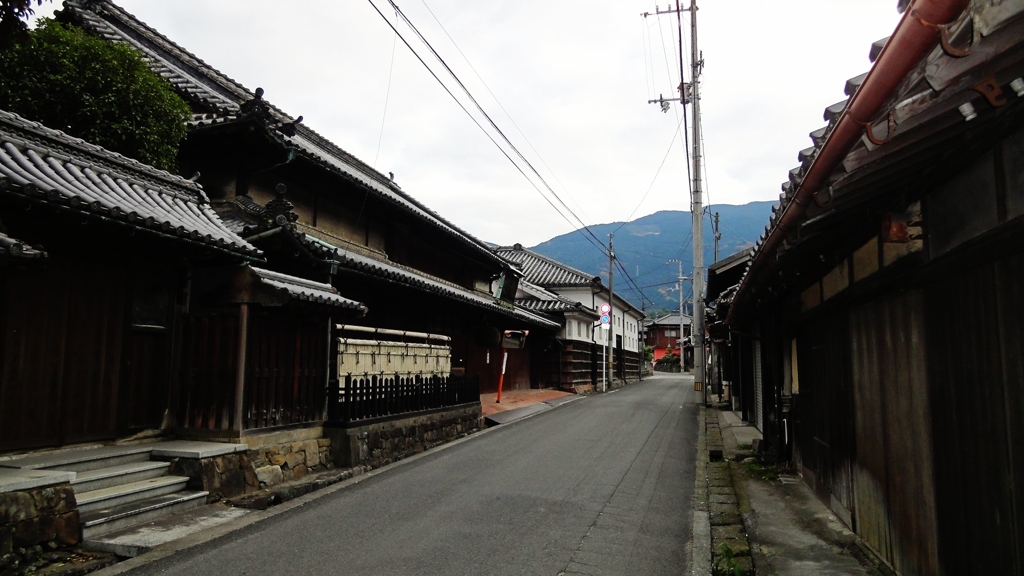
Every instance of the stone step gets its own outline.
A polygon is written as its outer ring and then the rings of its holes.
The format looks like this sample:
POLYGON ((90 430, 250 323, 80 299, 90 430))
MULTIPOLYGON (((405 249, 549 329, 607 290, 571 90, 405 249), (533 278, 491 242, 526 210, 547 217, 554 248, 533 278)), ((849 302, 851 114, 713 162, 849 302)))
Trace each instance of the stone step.
POLYGON ((199 506, 195 508, 131 526, 91 536, 83 542, 83 547, 89 550, 109 552, 121 557, 133 558, 160 546, 199 532, 234 521, 254 512, 243 508, 235 508, 220 504, 199 506))
POLYGON ((169 462, 151 461, 132 462, 100 469, 79 472, 72 484, 77 494, 81 494, 101 489, 160 477, 165 475, 169 466, 169 462))
POLYGON ((110 508, 155 496, 165 495, 184 490, 190 478, 178 476, 160 476, 162 477, 148 479, 76 494, 79 513, 110 508))
POLYGON ((105 534, 196 508, 206 503, 207 491, 184 491, 175 493, 153 496, 139 500, 106 508, 95 509, 81 513, 80 520, 83 532, 83 538, 87 547, 89 540, 105 534))
POLYGON ((148 461, 155 444, 142 444, 144 445, 91 447, 86 449, 67 450, 8 460, 0 462, 0 467, 27 469, 43 469, 80 472, 105 468, 133 462, 148 461))

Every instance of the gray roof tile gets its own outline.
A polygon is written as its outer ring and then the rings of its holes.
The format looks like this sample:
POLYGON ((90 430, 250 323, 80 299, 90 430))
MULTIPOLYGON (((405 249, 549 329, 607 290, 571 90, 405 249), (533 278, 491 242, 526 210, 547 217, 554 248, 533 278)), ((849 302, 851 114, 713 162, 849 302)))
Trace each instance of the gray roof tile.
POLYGON ((333 286, 268 270, 250 266, 250 268, 263 284, 285 292, 292 298, 301 301, 357 311, 365 314, 367 310, 366 306, 359 302, 342 297, 333 286))
MULTIPOLYGON (((66 12, 88 29, 114 42, 125 42, 143 54, 152 70, 167 80, 190 100, 213 115, 207 118, 193 118, 192 126, 229 121, 240 112, 240 103, 252 100, 255 94, 139 20, 120 7, 106 0, 65 0, 66 12)), ((497 264, 498 260, 485 243, 455 226, 404 192, 392 181, 303 124, 297 124, 294 136, 285 137, 286 141, 295 147, 300 155, 353 182, 393 205, 451 236, 497 264)), ((264 100, 268 112, 280 124, 291 124, 295 119, 264 100)))
POLYGON ((541 255, 524 247, 519 244, 509 247, 499 247, 494 250, 499 256, 519 266, 522 270, 527 281, 533 284, 543 287, 560 287, 601 285, 601 279, 541 255))
POLYGON ((488 294, 481 294, 424 274, 417 270, 340 248, 314 237, 305 235, 309 242, 332 249, 334 258, 341 266, 380 278, 409 286, 467 303, 476 307, 534 324, 552 328, 560 328, 559 324, 525 310, 512 307, 488 294))
POLYGON ((0 111, 0 190, 78 211, 115 220, 135 227, 169 235, 251 257, 259 257, 260 251, 227 228, 212 210, 208 199, 198 184, 133 160, 8 112, 0 111))

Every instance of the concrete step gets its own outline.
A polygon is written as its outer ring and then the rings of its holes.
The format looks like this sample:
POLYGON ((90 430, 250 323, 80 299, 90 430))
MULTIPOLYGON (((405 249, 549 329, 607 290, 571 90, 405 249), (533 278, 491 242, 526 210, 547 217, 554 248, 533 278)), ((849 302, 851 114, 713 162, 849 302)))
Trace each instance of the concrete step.
POLYGON ((151 452, 156 444, 141 444, 143 445, 94 447, 78 450, 68 450, 9 460, 0 462, 0 467, 27 469, 44 469, 79 472, 105 468, 133 462, 140 462, 149 460, 151 452))
POLYGON ((86 492, 76 493, 79 513, 110 508, 155 496, 165 495, 184 490, 189 480, 187 477, 173 476, 161 476, 161 477, 142 480, 86 492))
POLYGON ((143 462, 132 462, 100 469, 86 471, 77 473, 77 478, 71 482, 77 495, 101 489, 160 477, 165 475, 169 466, 169 462, 149 461, 143 462))
POLYGON ((205 503, 208 491, 184 491, 177 493, 158 495, 131 502, 103 508, 94 509, 81 513, 80 520, 83 530, 83 538, 87 541, 98 536, 196 508, 205 503))
POLYGON ((242 508, 235 508, 220 504, 213 504, 174 514, 128 527, 89 536, 83 543, 83 547, 89 550, 108 552, 124 557, 136 557, 156 547, 211 528, 235 521, 255 511, 242 508))

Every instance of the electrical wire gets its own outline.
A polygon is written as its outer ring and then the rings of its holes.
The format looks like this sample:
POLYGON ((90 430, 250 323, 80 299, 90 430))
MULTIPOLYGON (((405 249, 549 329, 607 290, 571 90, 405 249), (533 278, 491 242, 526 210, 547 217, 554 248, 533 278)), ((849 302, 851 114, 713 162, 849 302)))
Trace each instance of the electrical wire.
POLYGON ((378 143, 374 159, 373 168, 376 168, 377 163, 379 156, 389 103, 390 93, 392 82, 395 58, 397 42, 397 33, 394 38, 392 47, 388 81, 380 130, 378 139, 378 143))
POLYGON ((473 73, 516 130, 543 165, 559 185, 561 189, 570 199, 586 220, 591 220, 579 202, 570 194, 565 186, 530 141, 497 97, 447 30, 424 0, 420 1, 468 66, 473 73))
POLYGON ((629 274, 628 272, 619 260, 615 259, 615 264, 631 286, 635 293, 639 295, 641 299, 641 305, 643 305, 643 301, 645 300, 653 305, 655 303, 650 298, 646 296, 629 274))
POLYGON ((615 230, 613 233, 616 232, 629 222, 649 195, 661 172, 676 141, 676 137, 679 133, 682 123, 677 123, 676 129, 672 136, 670 143, 662 159, 650 184, 640 200, 632 211, 615 230))
MULTIPOLYGON (((389 4, 394 8, 399 16, 427 48, 466 95, 492 128, 511 150, 541 182, 545 188, 571 216, 577 220, 581 227, 576 229, 580 233, 593 239, 592 244, 602 252, 606 253, 601 240, 591 231, 589 227, 565 202, 551 187, 533 165, 519 150, 503 132, 446 62, 412 22, 401 10, 393 0, 388 0, 389 4)), ((442 85, 452 98, 457 100, 454 95, 417 54, 420 61, 442 85)), ((373 0, 368 0, 375 9, 383 18, 383 14, 377 7, 373 0)), ((561 213, 559 209, 549 200, 545 197, 549 204, 561 213)), ((403 37, 403 41, 409 49, 415 51, 403 37)), ((511 157, 502 149, 505 156, 515 164, 511 157)), ((517 169, 526 177, 525 173, 517 164, 517 169)), ((468 114, 468 110, 460 103, 460 107, 468 114)), ((534 183, 534 187, 543 196, 538 187, 534 183)), ((473 119, 482 130, 484 128, 473 119)), ((492 142, 498 144, 492 137, 492 142)), ((567 220, 566 215, 560 214, 567 220)))
MULTIPOLYGON (((569 219, 540 189, 525 172, 499 144, 494 138, 479 122, 440 79, 390 21, 384 15, 372 0, 368 0, 371 5, 413 54, 456 103, 471 119, 534 188, 570 226, 576 227, 569 219)), ((602 252, 606 254, 604 246, 598 241, 596 243, 584 234, 583 236, 602 252)), ((597 239, 589 229, 590 235, 597 239)))

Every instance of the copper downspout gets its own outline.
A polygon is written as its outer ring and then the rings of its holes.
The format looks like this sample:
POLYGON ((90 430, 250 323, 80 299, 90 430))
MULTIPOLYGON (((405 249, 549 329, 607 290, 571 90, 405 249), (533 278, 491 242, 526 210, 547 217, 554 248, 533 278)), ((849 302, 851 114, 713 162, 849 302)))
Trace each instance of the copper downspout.
POLYGON ((969 5, 970 0, 915 0, 907 10, 893 34, 883 48, 875 62, 816 156, 790 203, 754 258, 738 289, 736 302, 731 306, 726 322, 730 324, 746 297, 753 277, 767 262, 788 231, 797 226, 807 207, 813 200, 813 194, 819 190, 863 133, 866 125, 874 120, 899 84, 938 43, 939 33, 937 26, 955 21, 969 5))

